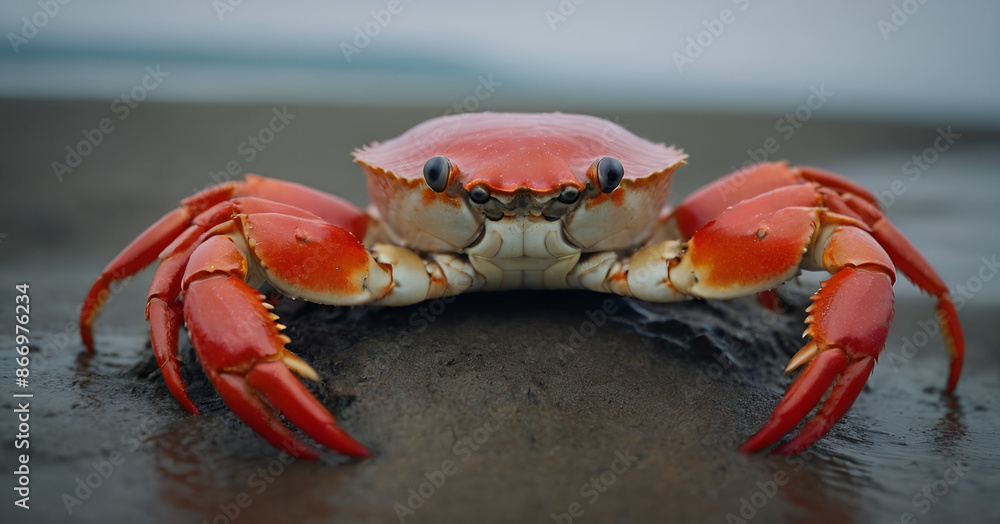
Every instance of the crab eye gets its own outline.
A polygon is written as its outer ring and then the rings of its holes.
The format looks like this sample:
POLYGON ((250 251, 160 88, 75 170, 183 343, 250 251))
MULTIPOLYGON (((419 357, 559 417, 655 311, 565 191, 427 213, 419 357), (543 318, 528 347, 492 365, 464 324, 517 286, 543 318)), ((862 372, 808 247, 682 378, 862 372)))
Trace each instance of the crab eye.
POLYGON ((558 200, 565 204, 572 204, 576 202, 578 198, 580 193, 578 189, 569 185, 568 187, 564 188, 559 195, 558 200))
POLYGON ((440 193, 446 190, 449 181, 449 177, 452 170, 452 164, 445 156, 435 156, 427 161, 423 168, 423 175, 428 186, 434 191, 440 193))
POLYGON ((603 157, 597 161, 596 172, 600 190, 604 193, 609 193, 618 187, 624 175, 624 169, 620 161, 612 157, 603 157))
POLYGON ((483 186, 479 185, 471 189, 469 192, 470 199, 474 202, 478 204, 484 204, 489 201, 490 197, 489 191, 483 186))

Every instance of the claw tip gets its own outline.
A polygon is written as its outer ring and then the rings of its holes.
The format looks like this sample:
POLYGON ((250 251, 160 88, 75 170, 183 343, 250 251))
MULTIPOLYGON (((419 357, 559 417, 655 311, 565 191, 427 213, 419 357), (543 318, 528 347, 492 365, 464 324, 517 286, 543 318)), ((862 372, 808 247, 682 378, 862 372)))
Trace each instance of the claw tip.
POLYGON ((812 360, 819 352, 819 346, 813 341, 811 341, 798 351, 790 360, 786 366, 784 371, 785 375, 792 372, 796 369, 812 360))
POLYGON ((282 362, 290 369, 300 376, 318 383, 320 378, 317 372, 307 363, 293 353, 286 351, 281 356, 282 362))

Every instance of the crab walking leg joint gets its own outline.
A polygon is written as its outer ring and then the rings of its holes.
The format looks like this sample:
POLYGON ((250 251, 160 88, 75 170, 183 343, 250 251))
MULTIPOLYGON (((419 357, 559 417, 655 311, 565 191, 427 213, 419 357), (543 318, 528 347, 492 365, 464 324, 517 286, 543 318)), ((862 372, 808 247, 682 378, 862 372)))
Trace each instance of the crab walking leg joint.
POLYGON ((371 206, 364 212, 336 196, 296 184, 252 175, 205 190, 185 200, 126 247, 101 273, 84 302, 79 326, 85 346, 93 352, 92 326, 112 284, 160 260, 146 303, 153 349, 168 388, 186 410, 198 413, 179 371, 178 333, 185 325, 199 360, 217 392, 235 414, 274 445, 297 457, 315 458, 320 454, 283 423, 279 413, 320 445, 350 456, 367 457, 371 453, 338 426, 332 415, 297 378, 320 380, 316 371, 284 347, 290 341, 269 304, 256 288, 266 281, 285 296, 333 305, 407 305, 467 292, 524 289, 584 289, 661 302, 766 294, 804 269, 832 273, 812 298, 805 334, 810 338, 784 369, 788 374, 804 366, 762 429, 742 445, 742 451, 757 452, 780 442, 804 422, 800 432, 771 451, 796 454, 827 433, 854 403, 884 347, 894 311, 893 287, 898 271, 936 299, 941 332, 952 359, 947 389, 955 389, 962 367, 964 340, 956 309, 944 282, 914 246, 888 221, 873 194, 844 177, 817 169, 770 162, 749 166, 699 190, 670 212, 665 206, 673 174, 688 158, 678 149, 642 139, 614 123, 584 115, 479 113, 439 117, 418 125, 397 138, 355 150, 355 158, 367 175, 371 206))

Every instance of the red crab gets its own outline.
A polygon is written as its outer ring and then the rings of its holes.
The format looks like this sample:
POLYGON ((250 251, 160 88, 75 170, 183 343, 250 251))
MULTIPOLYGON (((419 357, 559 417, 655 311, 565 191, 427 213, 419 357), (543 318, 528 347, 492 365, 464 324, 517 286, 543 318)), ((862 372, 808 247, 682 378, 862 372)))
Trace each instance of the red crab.
POLYGON ((167 386, 184 408, 198 414, 178 370, 178 330, 185 323, 195 350, 212 385, 234 413, 275 446, 301 458, 319 456, 281 421, 279 412, 323 446, 360 458, 371 453, 337 426, 332 416, 292 373, 317 381, 316 371, 284 347, 290 341, 257 288, 265 280, 286 296, 334 305, 404 305, 459 293, 527 288, 586 289, 655 301, 734 297, 767 292, 805 269, 832 273, 813 298, 805 334, 812 338, 785 367, 786 374, 807 363, 763 428, 740 447, 748 453, 764 449, 794 430, 830 390, 825 402, 792 439, 772 450, 776 453, 799 453, 825 434, 850 407, 862 389, 885 343, 893 316, 896 268, 937 299, 937 311, 952 362, 948 390, 955 388, 962 367, 964 340, 957 313, 945 284, 914 246, 887 220, 872 194, 844 177, 813 168, 764 163, 733 173, 697 191, 672 210, 664 208, 674 170, 687 158, 680 150, 643 140, 610 121, 583 115, 480 113, 434 118, 393 139, 357 150, 353 155, 366 172, 372 205, 366 213, 336 196, 289 182, 248 175, 244 181, 223 184, 190 197, 140 235, 105 268, 85 299, 80 322, 83 343, 93 352, 92 325, 111 284, 161 259, 146 301, 153 348, 167 386))

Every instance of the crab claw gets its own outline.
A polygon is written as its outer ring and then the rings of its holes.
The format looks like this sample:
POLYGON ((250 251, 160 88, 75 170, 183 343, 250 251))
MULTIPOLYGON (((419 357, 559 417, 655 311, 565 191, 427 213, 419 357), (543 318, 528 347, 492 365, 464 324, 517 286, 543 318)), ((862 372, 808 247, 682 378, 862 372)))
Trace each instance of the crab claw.
MULTIPOLYGON (((936 313, 943 337, 949 351, 951 362, 947 390, 952 392, 957 385, 963 365, 965 342, 957 311, 946 284, 908 239, 889 221, 875 203, 860 197, 848 197, 840 203, 836 198, 828 199, 834 207, 844 206, 870 225, 873 236, 891 257, 896 267, 922 290, 937 298, 936 313)), ((812 169, 811 174, 815 177, 816 170, 812 169)))
POLYGON ((205 241, 191 257, 185 277, 185 290, 183 310, 191 340, 203 368, 219 395, 236 415, 273 445, 297 457, 315 459, 319 454, 299 438, 279 418, 280 413, 320 444, 346 455, 369 458, 369 451, 336 425, 334 418, 291 372, 318 382, 319 377, 311 367, 284 347, 291 340, 280 331, 284 329, 262 300, 266 297, 243 281, 246 262, 229 236, 214 236, 205 241))
POLYGON ((814 338, 793 357, 786 368, 787 374, 808 361, 808 366, 791 385, 763 428, 740 447, 742 452, 756 452, 776 442, 791 431, 807 417, 829 389, 830 393, 818 411, 794 438, 773 450, 777 454, 798 454, 827 433, 851 406, 862 390, 885 343, 893 315, 893 301, 892 281, 887 273, 849 267, 843 269, 824 282, 811 307, 807 333, 814 338))

